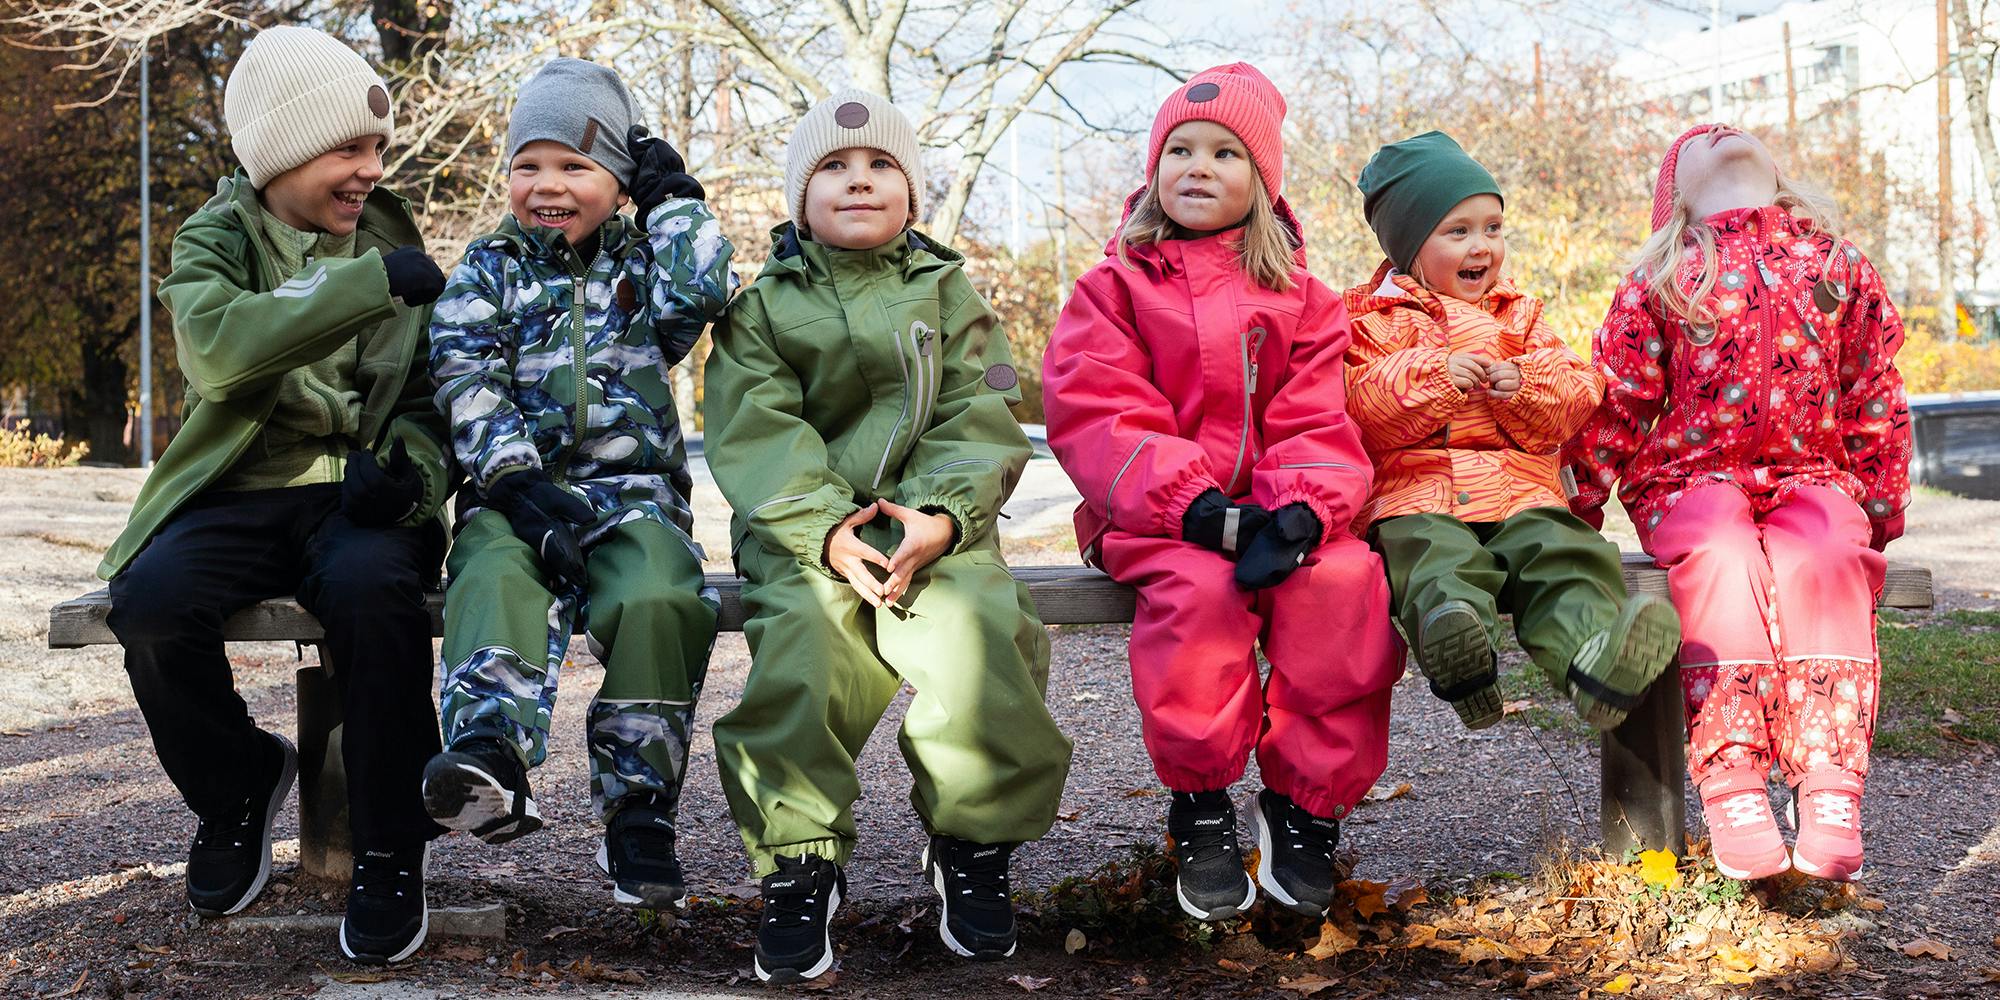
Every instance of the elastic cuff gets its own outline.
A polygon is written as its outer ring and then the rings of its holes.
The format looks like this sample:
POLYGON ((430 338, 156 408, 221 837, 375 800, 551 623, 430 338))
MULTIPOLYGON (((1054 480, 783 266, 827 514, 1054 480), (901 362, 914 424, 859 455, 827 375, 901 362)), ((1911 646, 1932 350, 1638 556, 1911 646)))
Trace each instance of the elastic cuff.
POLYGON ((953 521, 955 534, 953 542, 945 555, 955 555, 965 550, 974 535, 970 526, 975 522, 970 508, 959 499, 941 494, 931 494, 901 505, 927 513, 943 513, 953 521))
POLYGON ((1424 376, 1423 383, 1418 389, 1418 394, 1440 399, 1449 403, 1440 417, 1447 417, 1469 398, 1469 394, 1458 389, 1450 376, 1448 355, 1424 376))
POLYGON ((801 564, 835 580, 843 579, 830 565, 827 558, 832 534, 842 521, 860 509, 853 501, 845 499, 826 503, 802 527, 803 539, 815 541, 811 550, 794 550, 801 564))
POLYGON ((759 880, 777 871, 776 859, 781 856, 797 858, 807 854, 814 854, 834 862, 843 868, 847 867, 854 842, 836 837, 768 847, 746 845, 746 850, 751 859, 753 878, 759 880))
POLYGON ((1318 818, 1340 820, 1346 818, 1353 810, 1357 802, 1343 802, 1329 789, 1298 789, 1286 790, 1267 783, 1267 787, 1285 796, 1301 809, 1318 818))
POLYGON ((1234 756, 1219 769, 1191 770, 1170 767, 1156 760, 1154 764, 1156 775, 1169 791, 1193 792, 1226 789, 1243 776, 1247 768, 1249 753, 1247 749, 1242 754, 1234 756))
POLYGON ((489 491, 495 482, 507 475, 529 470, 539 470, 542 466, 533 462, 523 462, 505 464, 492 469, 480 483, 479 492, 483 495, 489 491))
POLYGON ((1160 512, 1161 521, 1149 535, 1179 539, 1187 509, 1198 497, 1211 488, 1221 490, 1221 486, 1215 482, 1197 477, 1188 477, 1170 493, 1160 512))
POLYGON ((1347 531, 1348 524, 1337 520, 1330 509, 1316 497, 1304 491, 1293 489, 1288 489, 1279 493, 1274 499, 1270 510, 1274 512, 1293 503, 1304 503, 1319 522, 1321 529, 1320 545, 1324 545, 1331 539, 1347 531))

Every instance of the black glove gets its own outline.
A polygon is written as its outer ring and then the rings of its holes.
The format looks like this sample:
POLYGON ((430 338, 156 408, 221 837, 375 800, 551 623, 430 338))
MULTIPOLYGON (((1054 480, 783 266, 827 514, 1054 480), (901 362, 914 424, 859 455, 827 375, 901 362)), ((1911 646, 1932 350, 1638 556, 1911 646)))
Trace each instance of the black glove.
POLYGON ((500 476, 484 493, 485 504, 506 516, 515 534, 536 552, 545 570, 565 584, 579 586, 585 582, 585 561, 574 529, 590 525, 595 519, 594 512, 586 502, 551 482, 541 469, 528 469, 500 476))
POLYGON ((1183 539, 1236 558, 1253 538, 1263 530, 1270 519, 1270 512, 1261 506, 1253 504, 1235 504, 1220 489, 1210 488, 1195 498, 1188 507, 1183 518, 1183 539))
POLYGON ((415 246, 404 246, 382 256, 391 295, 410 307, 431 304, 443 293, 446 278, 433 260, 420 248, 415 246))
POLYGON ((409 517, 421 504, 424 494, 424 482, 408 453, 403 440, 397 439, 391 447, 386 466, 380 464, 374 453, 366 450, 353 450, 348 454, 341 494, 342 512, 356 525, 379 527, 397 524, 409 517))
POLYGON ((1270 522, 1246 545, 1236 564, 1235 577, 1237 584, 1245 589, 1258 590, 1277 585, 1301 565, 1306 555, 1320 544, 1324 528, 1305 503, 1292 503, 1271 512, 1270 522))
POLYGON ((637 218, 641 226, 645 226, 649 211, 670 199, 683 198, 706 200, 705 190, 697 180, 686 172, 685 162, 680 153, 664 139, 649 136, 644 126, 632 125, 626 137, 627 150, 637 164, 635 176, 628 190, 634 204, 637 218))

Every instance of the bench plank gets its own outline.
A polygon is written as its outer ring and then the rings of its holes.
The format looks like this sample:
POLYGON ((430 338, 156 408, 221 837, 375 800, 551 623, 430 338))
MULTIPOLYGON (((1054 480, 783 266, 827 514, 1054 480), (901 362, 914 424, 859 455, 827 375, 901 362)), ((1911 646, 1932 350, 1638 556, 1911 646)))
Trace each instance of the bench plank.
MULTIPOLYGON (((1095 569, 1073 565, 1015 567, 1012 574, 1028 585, 1043 622, 1052 625, 1130 623, 1136 603, 1132 589, 1116 583, 1095 569)), ((292 641, 314 643, 324 637, 319 623, 290 597, 263 601, 232 616, 225 624, 225 637, 231 641, 292 641)), ((104 621, 111 607, 107 591, 101 590, 55 605, 50 612, 48 648, 65 649, 118 642, 104 621)), ((1890 563, 1880 603, 1885 608, 1926 609, 1933 606, 1931 571, 1921 566, 1890 563)), ((741 631, 744 617, 740 601, 741 577, 725 574, 709 574, 704 584, 717 590, 721 604, 718 628, 723 631, 741 631)), ((1667 597, 1666 573, 1653 566, 1649 557, 1639 552, 1624 555, 1624 576, 1631 591, 1667 597)), ((433 637, 442 635, 443 594, 430 594, 425 601, 433 622, 433 637)))

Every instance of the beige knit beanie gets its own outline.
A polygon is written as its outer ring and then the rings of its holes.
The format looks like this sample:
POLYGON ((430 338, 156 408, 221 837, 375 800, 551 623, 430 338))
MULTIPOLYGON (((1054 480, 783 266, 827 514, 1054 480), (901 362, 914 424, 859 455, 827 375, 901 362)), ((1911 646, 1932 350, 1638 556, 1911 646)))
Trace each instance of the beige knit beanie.
POLYGON ((332 36, 312 28, 280 26, 259 31, 232 69, 224 87, 224 117, 236 157, 245 167, 254 186, 261 189, 272 179, 355 138, 376 134, 393 143, 393 108, 384 82, 360 55, 332 36))
POLYGON ((922 203, 923 177, 920 146, 912 122, 887 99, 864 90, 840 90, 816 105, 802 117, 791 138, 786 157, 785 192, 792 220, 802 234, 806 229, 804 205, 808 181, 820 161, 830 153, 850 147, 876 148, 891 155, 905 173, 910 191, 910 221, 913 226, 919 217, 922 203))

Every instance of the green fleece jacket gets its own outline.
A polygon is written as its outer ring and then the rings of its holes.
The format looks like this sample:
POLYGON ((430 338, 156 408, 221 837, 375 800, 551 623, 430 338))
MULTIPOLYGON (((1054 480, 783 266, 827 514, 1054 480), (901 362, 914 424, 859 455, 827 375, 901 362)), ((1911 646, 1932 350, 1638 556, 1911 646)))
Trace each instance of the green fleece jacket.
POLYGON ((774 552, 792 553, 804 566, 832 575, 823 558, 827 535, 845 517, 877 498, 950 515, 958 528, 954 552, 992 544, 995 520, 1032 454, 1028 440, 1008 409, 1021 398, 1007 340, 993 311, 964 275, 959 255, 912 232, 873 250, 848 251, 798 239, 788 222, 773 231, 774 251, 756 281, 734 300, 712 333, 712 350, 704 373, 705 454, 719 488, 733 509, 732 549, 752 535, 774 552))
POLYGON ((444 421, 433 405, 427 372, 429 307, 407 308, 391 298, 382 253, 423 242, 404 199, 378 186, 365 203, 353 259, 321 259, 294 275, 282 275, 262 227, 257 194, 243 171, 219 181, 216 195, 184 223, 174 237, 171 269, 161 284, 159 298, 172 315, 179 367, 187 380, 182 425, 142 487, 125 529, 107 552, 97 571, 108 580, 126 567, 176 511, 231 471, 264 431, 277 403, 284 374, 329 355, 359 337, 361 352, 354 379, 363 401, 358 437, 383 455, 394 440, 403 441, 424 482, 424 499, 406 524, 437 518, 450 486, 445 462, 448 440, 444 421))

